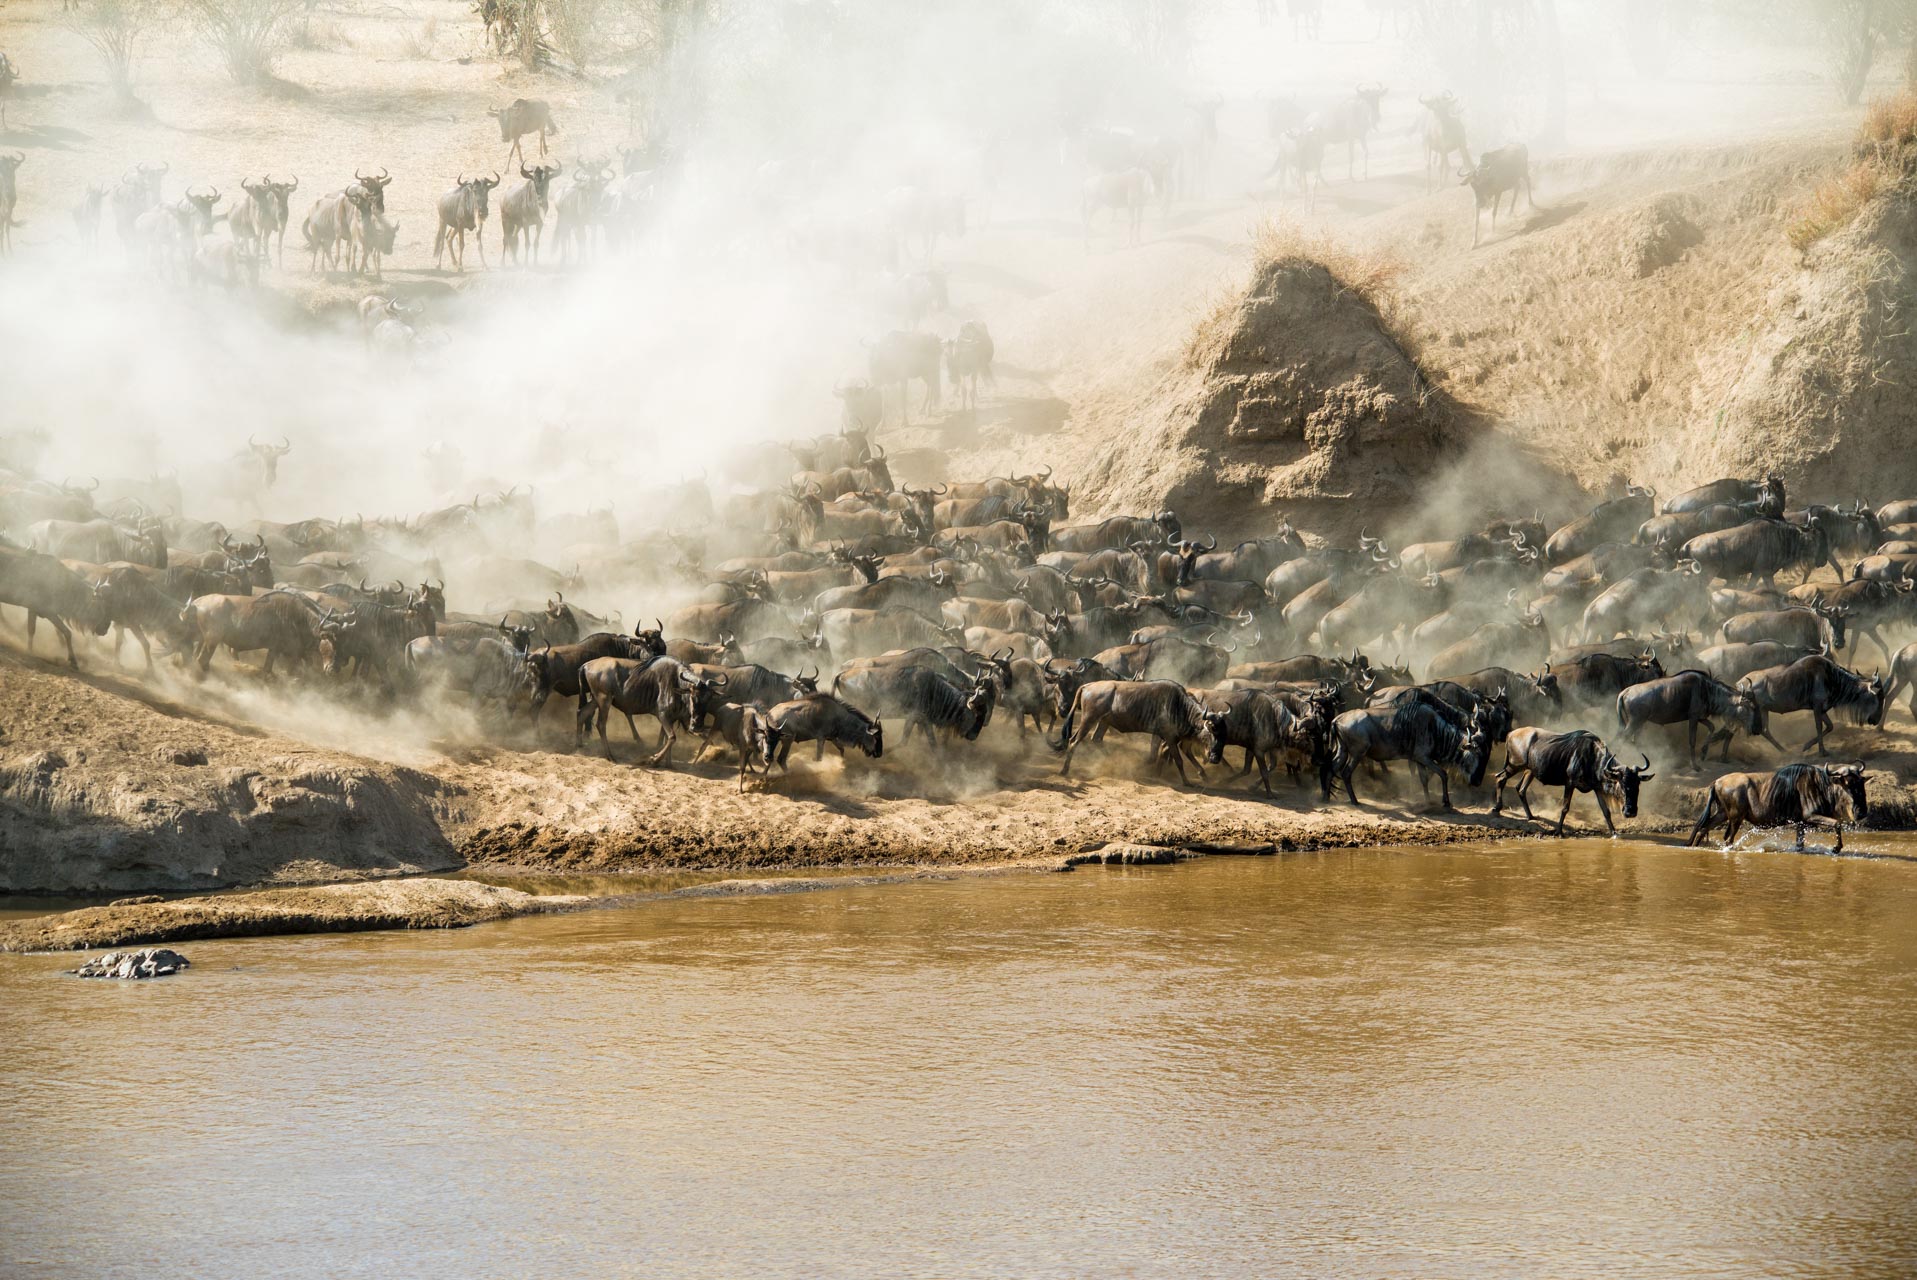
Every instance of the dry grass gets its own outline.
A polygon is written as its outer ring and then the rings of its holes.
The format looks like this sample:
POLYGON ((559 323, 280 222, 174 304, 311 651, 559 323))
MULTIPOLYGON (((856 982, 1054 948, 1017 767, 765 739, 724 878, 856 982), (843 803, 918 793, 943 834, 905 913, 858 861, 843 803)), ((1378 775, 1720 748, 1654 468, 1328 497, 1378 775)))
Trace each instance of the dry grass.
POLYGON ((397 41, 399 51, 402 56, 417 60, 432 59, 438 36, 437 17, 429 15, 416 29, 402 33, 397 41))
POLYGON ((1907 88, 1889 96, 1875 98, 1869 104, 1857 138, 1861 147, 1872 147, 1881 152, 1898 150, 1917 141, 1917 92, 1907 88))
POLYGON ((1389 315, 1398 304, 1400 283, 1410 267, 1406 260, 1392 252, 1354 247, 1350 242, 1321 229, 1309 228, 1292 219, 1266 217, 1253 226, 1251 239, 1257 266, 1293 257, 1321 263, 1345 289, 1369 301, 1381 314, 1389 315))
POLYGON ((1886 183, 1887 175, 1882 165, 1873 159, 1858 162, 1845 172, 1821 182, 1787 225, 1786 236, 1794 248, 1803 251, 1849 223, 1864 205, 1876 196, 1886 183))
POLYGON ((1917 91, 1902 89, 1893 94, 1872 99, 1858 131, 1855 151, 1859 158, 1846 172, 1822 181, 1787 224, 1787 240, 1801 252, 1846 225, 1906 167, 1906 152, 1917 143, 1917 91))
MULTIPOLYGON (((1396 253, 1358 247, 1323 229, 1311 228, 1289 218, 1263 217, 1251 229, 1254 273, 1271 263, 1292 259, 1319 263, 1345 290, 1366 300, 1393 329, 1401 307, 1400 286, 1410 264, 1396 253)), ((1206 299, 1185 345, 1184 357, 1189 366, 1202 367, 1218 353, 1232 327, 1245 294, 1242 289, 1220 288, 1206 299)))

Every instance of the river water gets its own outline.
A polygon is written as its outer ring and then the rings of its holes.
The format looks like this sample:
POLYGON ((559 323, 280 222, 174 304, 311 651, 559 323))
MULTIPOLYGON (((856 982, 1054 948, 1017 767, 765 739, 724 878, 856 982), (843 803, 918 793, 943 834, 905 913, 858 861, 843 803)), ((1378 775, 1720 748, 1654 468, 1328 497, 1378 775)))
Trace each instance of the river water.
POLYGON ((1633 843, 1524 841, 1481 849, 1360 851, 650 904, 450 931, 190 943, 188 975, 139 985, 60 978, 71 957, 0 957, 0 1274, 8 1277, 1203 1276, 1907 1276, 1917 1270, 1917 864, 1762 852, 1701 852, 1633 843))

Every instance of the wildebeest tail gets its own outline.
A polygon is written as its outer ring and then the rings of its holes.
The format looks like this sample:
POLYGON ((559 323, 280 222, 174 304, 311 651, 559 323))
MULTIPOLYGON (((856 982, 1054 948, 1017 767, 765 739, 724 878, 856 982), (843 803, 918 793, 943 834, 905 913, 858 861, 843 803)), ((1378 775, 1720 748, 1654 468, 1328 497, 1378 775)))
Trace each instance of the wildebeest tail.
POLYGON ((1706 800, 1704 808, 1694 826, 1690 843, 1695 843, 1710 827, 1714 821, 1719 806, 1716 785, 1706 788, 1706 800))

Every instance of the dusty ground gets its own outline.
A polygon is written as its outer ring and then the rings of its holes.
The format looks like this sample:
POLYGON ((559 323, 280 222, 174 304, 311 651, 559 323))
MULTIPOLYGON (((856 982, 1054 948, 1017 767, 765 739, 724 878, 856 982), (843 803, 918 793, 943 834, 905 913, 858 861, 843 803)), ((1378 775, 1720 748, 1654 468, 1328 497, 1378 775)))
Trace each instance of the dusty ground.
MULTIPOLYGON (((1252 843, 1301 848, 1476 838, 1488 829, 1482 817, 1426 811, 1422 804, 1321 808, 1285 783, 1270 803, 1212 772, 1219 789, 1172 791, 1168 781, 1129 775, 1143 766, 1136 744, 1082 753, 1080 770, 1111 769, 1118 776, 1057 779, 1051 754, 1033 738, 1024 761, 1014 734, 997 726, 986 736, 990 754, 955 773, 914 745, 873 762, 795 759, 790 777, 741 795, 724 763, 654 771, 628 763, 638 752, 620 743, 621 761, 551 749, 437 752, 429 743, 407 745, 404 766, 221 723, 216 712, 158 699, 136 680, 106 675, 71 676, 52 664, 0 649, 0 889, 48 892, 187 890, 241 884, 397 875, 491 862, 556 870, 778 867, 899 863, 976 864, 1093 849, 1118 840, 1167 845, 1252 843)), ((569 744, 570 730, 551 718, 539 728, 540 743, 569 744)))

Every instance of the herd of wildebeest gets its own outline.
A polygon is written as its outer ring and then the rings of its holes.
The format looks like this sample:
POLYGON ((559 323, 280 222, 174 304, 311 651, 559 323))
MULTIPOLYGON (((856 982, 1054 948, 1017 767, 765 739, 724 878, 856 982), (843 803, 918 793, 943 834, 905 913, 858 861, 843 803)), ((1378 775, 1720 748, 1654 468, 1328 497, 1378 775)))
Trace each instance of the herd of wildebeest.
MULTIPOLYGON (((881 757, 889 719, 933 757, 970 749, 997 719, 1004 751, 1046 747, 1066 775, 1086 746, 1114 734, 1147 737, 1154 770, 1221 763, 1231 747, 1266 795, 1278 770, 1356 803, 1359 774, 1402 759, 1450 805, 1452 777, 1477 788, 1501 744, 1493 813, 1512 782, 1528 817, 1531 783, 1564 788, 1558 830, 1576 792, 1633 817, 1652 766, 1640 743, 1696 764, 1740 735, 1778 749, 1776 717, 1808 715, 1808 747, 1824 756, 1834 717, 1880 727, 1892 700, 1917 677, 1917 643, 1892 652, 1884 635, 1917 623, 1917 501, 1792 508, 1778 479, 1722 480, 1666 499, 1634 486, 1555 528, 1536 517, 1501 517, 1458 537, 1393 546, 1363 530, 1351 545, 1328 544, 1281 523, 1266 536, 1225 546, 1170 510, 1075 521, 1068 491, 1048 473, 921 485, 896 483, 884 447, 853 428, 787 446, 800 468, 785 484, 715 496, 697 480, 658 502, 681 527, 622 531, 610 510, 541 516, 522 487, 405 518, 219 522, 180 516, 177 483, 118 488, 0 470, 0 601, 52 626, 76 667, 75 634, 124 637, 206 679, 221 651, 260 659, 219 678, 290 681, 300 697, 364 697, 368 706, 464 707, 487 733, 523 742, 555 696, 572 705, 575 747, 594 730, 609 758, 608 717, 656 716, 662 734, 647 763, 665 765, 682 733, 736 754, 740 789, 804 742, 881 757), (667 603, 630 629, 581 599, 667 603), (1886 672, 1852 670, 1864 645, 1879 650, 1886 672), (526 554, 535 548, 576 567, 563 573, 526 554)), ((1848 822, 1864 816, 1863 766, 1815 764, 1720 779, 1695 838, 1715 822, 1848 822)), ((252 440, 242 457, 262 492, 272 484, 289 443, 252 440)))

